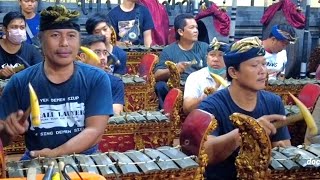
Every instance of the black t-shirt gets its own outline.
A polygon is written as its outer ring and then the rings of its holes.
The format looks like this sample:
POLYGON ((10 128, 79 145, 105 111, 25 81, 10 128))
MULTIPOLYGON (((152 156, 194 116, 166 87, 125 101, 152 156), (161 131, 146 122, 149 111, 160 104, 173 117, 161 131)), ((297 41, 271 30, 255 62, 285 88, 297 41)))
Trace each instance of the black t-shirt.
POLYGON ((16 54, 11 54, 7 52, 3 49, 1 45, 0 46, 0 69, 4 68, 7 64, 8 65, 12 67, 15 67, 22 64, 26 67, 34 65, 42 61, 43 60, 43 56, 40 53, 38 49, 34 46, 27 43, 23 42, 21 47, 16 54))

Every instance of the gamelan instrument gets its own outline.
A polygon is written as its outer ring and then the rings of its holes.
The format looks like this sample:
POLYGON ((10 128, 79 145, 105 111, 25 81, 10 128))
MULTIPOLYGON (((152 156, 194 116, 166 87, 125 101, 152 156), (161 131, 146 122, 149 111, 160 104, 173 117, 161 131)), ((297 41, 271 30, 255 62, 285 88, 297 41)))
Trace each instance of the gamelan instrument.
POLYGON ((54 162, 54 171, 58 171, 58 166, 59 162, 63 162, 66 166, 64 168, 68 174, 76 171, 81 172, 87 172, 101 175, 108 179, 161 179, 165 178, 176 179, 193 179, 199 167, 198 163, 194 160, 195 156, 188 156, 183 153, 176 147, 163 146, 156 149, 130 150, 123 153, 117 152, 98 153, 91 155, 81 155, 77 154, 54 158, 38 158, 28 161, 13 161, 7 163, 7 175, 9 178, 16 177, 25 177, 26 174, 29 168, 35 168, 38 174, 45 174, 47 167, 54 162))
POLYGON ((135 112, 126 112, 116 116, 109 118, 107 127, 100 143, 99 144, 99 148, 101 152, 116 151, 122 152, 133 149, 154 148, 161 146, 168 145, 172 144, 174 137, 174 129, 176 121, 174 114, 170 118, 160 111, 139 111, 135 112))
POLYGON ((242 142, 239 153, 235 162, 239 179, 274 179, 278 178, 283 179, 320 179, 319 159, 320 155, 320 148, 319 144, 312 144, 309 146, 303 146, 299 148, 293 146, 284 148, 279 148, 271 149, 271 143, 269 137, 261 126, 257 122, 257 120, 249 116, 239 113, 233 113, 229 118, 238 129, 241 136, 242 142))
POLYGON ((142 77, 137 76, 139 75, 133 75, 127 74, 123 75, 115 74, 115 76, 119 77, 123 82, 125 84, 129 84, 142 83, 146 83, 146 80, 142 77))
POLYGON ((272 149, 272 153, 271 162, 269 168, 271 171, 271 179, 294 179, 292 178, 301 179, 320 179, 320 144, 311 144, 310 146, 306 146, 300 145, 297 147, 293 146, 282 148, 281 147, 272 149))
POLYGON ((128 123, 152 123, 156 122, 160 123, 165 122, 169 122, 169 121, 168 117, 163 114, 162 112, 158 111, 138 111, 136 112, 125 112, 121 113, 121 115, 111 117, 108 121, 108 122, 110 125, 119 124, 117 125, 128 123))
POLYGON ((121 46, 121 50, 122 49, 127 52, 155 52, 162 51, 164 47, 165 46, 160 46, 158 45, 152 46, 149 48, 145 46, 141 45, 132 45, 130 46, 121 46))

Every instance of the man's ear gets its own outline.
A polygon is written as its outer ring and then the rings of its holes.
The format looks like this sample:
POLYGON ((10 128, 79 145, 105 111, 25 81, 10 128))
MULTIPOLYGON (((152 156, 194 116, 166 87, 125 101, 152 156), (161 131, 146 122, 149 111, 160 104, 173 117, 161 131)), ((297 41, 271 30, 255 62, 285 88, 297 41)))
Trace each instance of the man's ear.
POLYGON ((79 53, 78 57, 80 61, 81 61, 85 63, 87 58, 86 54, 82 52, 80 53, 79 53))
POLYGON ((229 76, 233 79, 237 79, 237 73, 235 72, 237 72, 235 68, 231 66, 227 69, 229 76))
POLYGON ((177 31, 180 36, 183 36, 183 30, 182 29, 178 29, 177 31))

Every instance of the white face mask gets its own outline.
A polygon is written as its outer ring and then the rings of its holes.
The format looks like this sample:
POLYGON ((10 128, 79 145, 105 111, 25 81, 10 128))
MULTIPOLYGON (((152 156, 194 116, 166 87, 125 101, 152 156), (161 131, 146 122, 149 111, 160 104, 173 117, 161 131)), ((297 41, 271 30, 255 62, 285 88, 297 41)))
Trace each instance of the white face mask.
POLYGON ((7 38, 11 43, 18 45, 20 44, 27 39, 26 32, 26 30, 17 29, 13 29, 9 31, 9 34, 7 38))

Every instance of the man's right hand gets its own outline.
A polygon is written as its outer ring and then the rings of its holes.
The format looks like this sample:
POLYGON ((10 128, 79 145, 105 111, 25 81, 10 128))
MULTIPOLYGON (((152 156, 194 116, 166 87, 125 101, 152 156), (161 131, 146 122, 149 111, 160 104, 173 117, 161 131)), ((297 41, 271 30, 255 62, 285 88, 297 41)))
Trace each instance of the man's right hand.
POLYGON ((286 117, 282 115, 274 114, 272 115, 266 115, 261 117, 257 120, 261 127, 263 127, 263 128, 269 136, 270 134, 272 135, 276 134, 276 130, 277 131, 275 127, 272 123, 273 122, 278 121, 282 121, 286 120, 286 117))
POLYGON ((180 62, 176 64, 176 66, 179 72, 180 73, 184 72, 190 65, 191 67, 191 63, 187 62, 180 62))
POLYGON ((0 77, 8 78, 12 76, 12 75, 16 73, 12 70, 14 69, 9 66, 5 66, 4 68, 0 70, 0 77))
POLYGON ((29 123, 27 119, 30 113, 31 112, 24 112, 21 110, 17 110, 19 111, 10 114, 3 123, 5 132, 6 132, 11 138, 22 134, 26 132, 29 126, 29 123))

